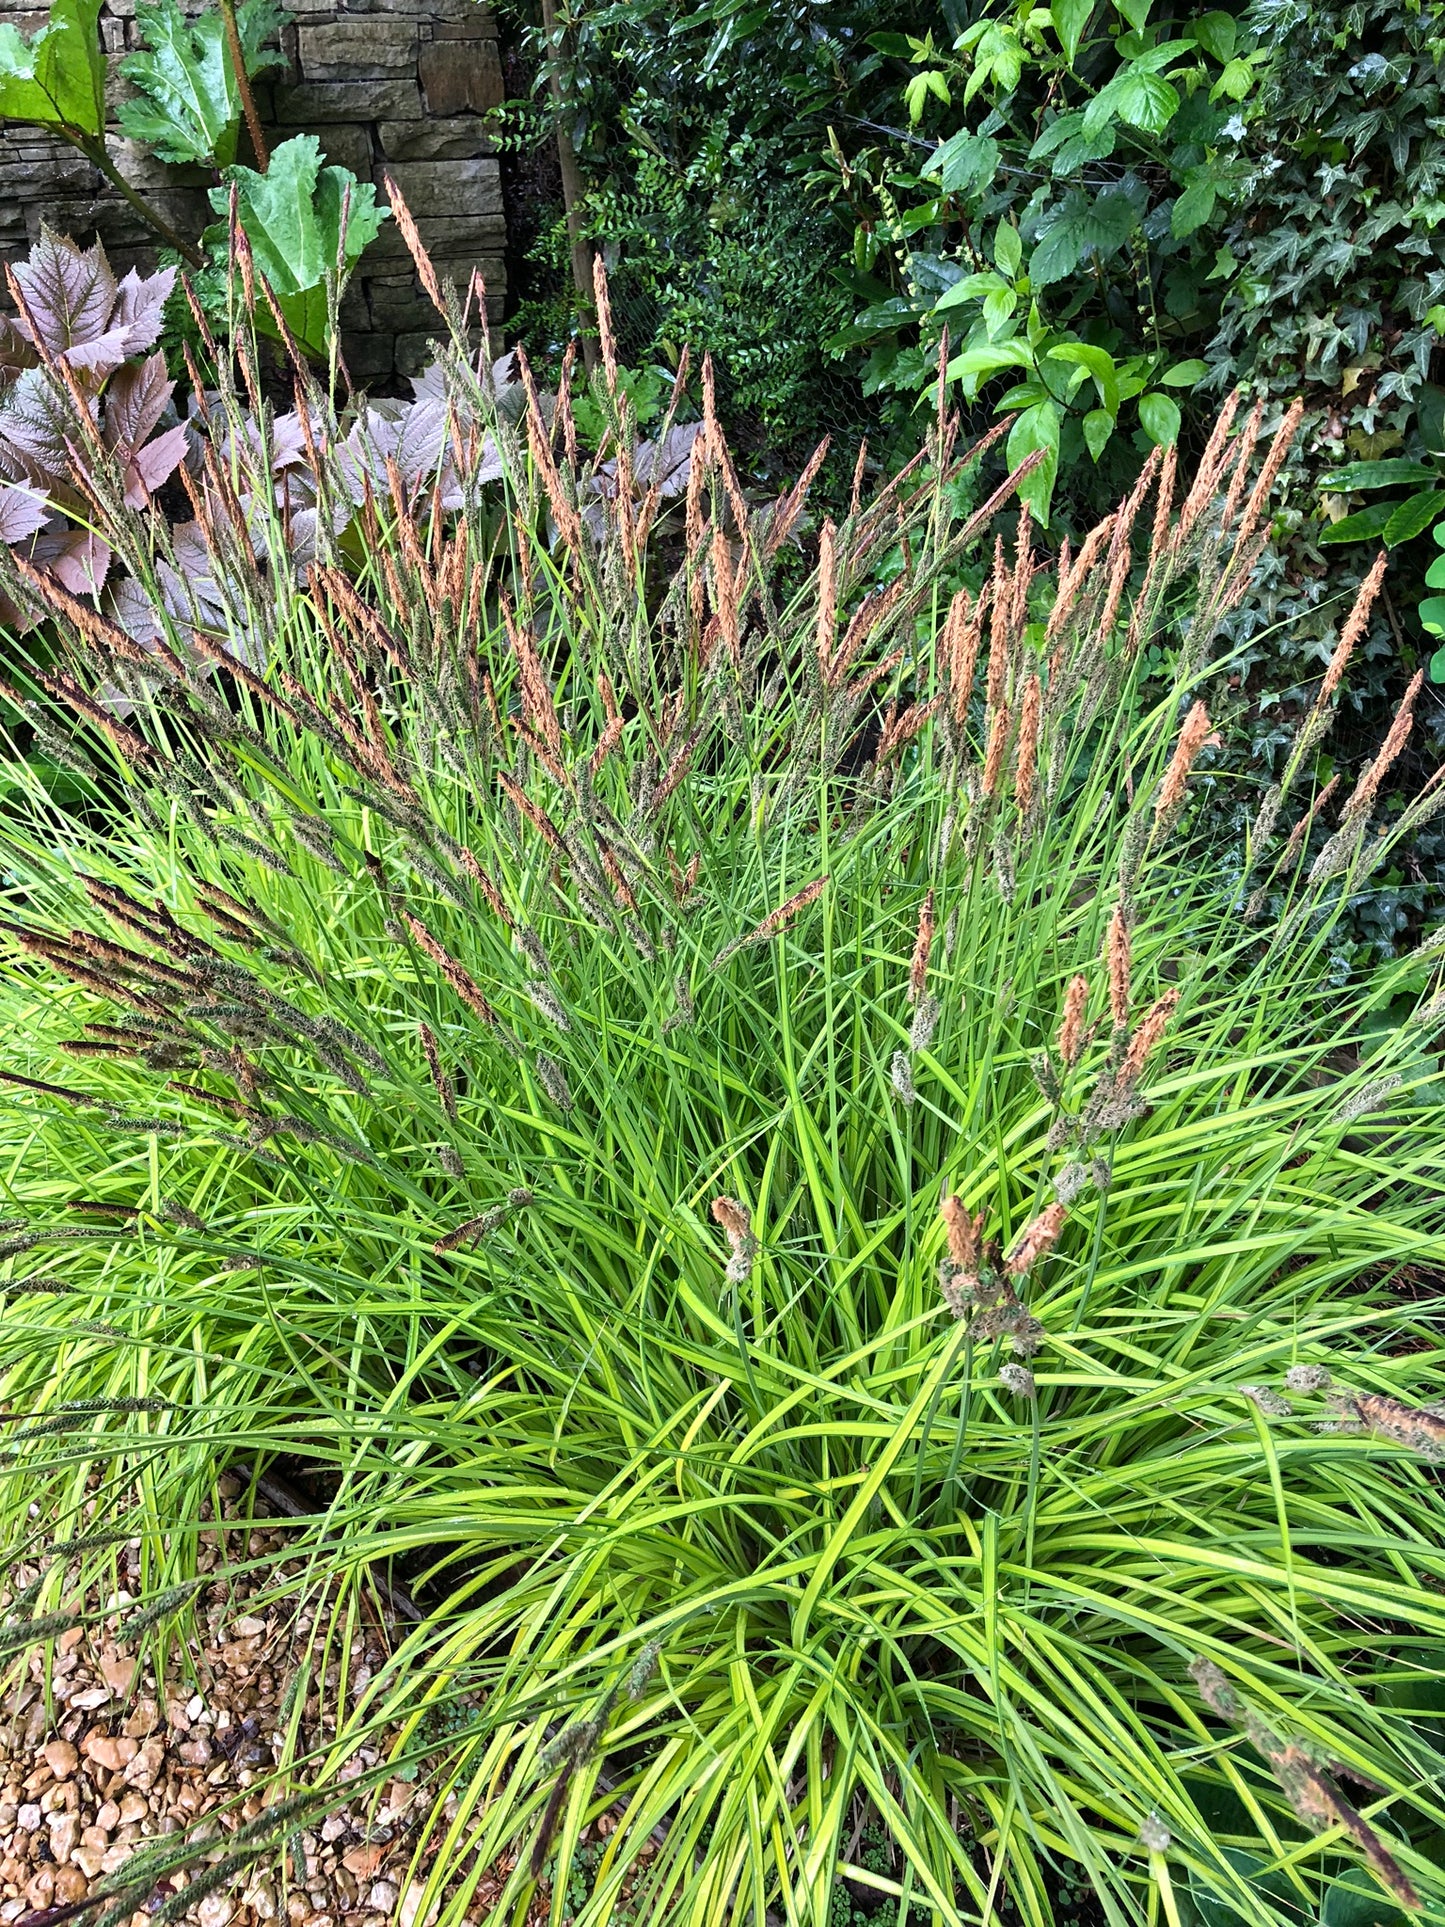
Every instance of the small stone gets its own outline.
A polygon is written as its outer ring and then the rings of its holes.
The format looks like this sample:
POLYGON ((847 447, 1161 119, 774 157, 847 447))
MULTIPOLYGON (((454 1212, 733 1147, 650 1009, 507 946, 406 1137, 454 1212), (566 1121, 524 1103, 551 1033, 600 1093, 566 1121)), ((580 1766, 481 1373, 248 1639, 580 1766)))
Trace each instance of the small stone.
POLYGON ((205 1896, 200 1902, 198 1912, 201 1927, 225 1927, 234 1912, 234 1902, 222 1893, 212 1893, 205 1896))
POLYGON ((293 1892, 287 1898, 287 1916, 294 1927, 301 1927, 311 1910, 309 1900, 304 1894, 293 1892))
POLYGON ((332 1814, 327 1817, 321 1827, 321 1839, 326 1842, 331 1842, 350 1832, 351 1828, 350 1822, 344 1814, 332 1814))
POLYGON ((95 1824, 107 1833, 113 1831, 120 1821, 120 1808, 114 1800, 107 1800, 96 1813, 95 1824))
POLYGON ((138 1664, 137 1659, 112 1656, 100 1660, 100 1670, 114 1696, 124 1698, 129 1694, 138 1664))
POLYGON ((277 1905, 274 1891, 268 1881, 258 1880, 246 1890, 242 1897, 242 1905, 248 1907, 260 1920, 269 1921, 275 1918, 277 1911, 277 1905))
POLYGON ((50 1824, 50 1848, 55 1861, 66 1862, 80 1839, 79 1814, 62 1811, 52 1814, 50 1824))
POLYGON ((127 1737, 114 1738, 97 1733, 90 1733, 84 1743, 84 1755, 106 1770, 114 1772, 123 1770, 136 1756, 139 1750, 137 1741, 127 1737))
MULTIPOLYGON (((399 1919, 401 1927, 415 1927, 421 1917, 421 1909, 426 1890, 426 1883, 417 1880, 410 1883, 401 1901, 399 1919)), ((437 1902, 433 1903, 424 1920, 424 1927, 428 1927, 437 1914, 437 1902)))
POLYGON ((194 1696, 187 1704, 185 1710, 188 1718, 193 1722, 199 1719, 205 1711, 205 1704, 203 1698, 199 1694, 194 1696))
POLYGON ((368 1905, 377 1912, 390 1915, 396 1907, 398 1896, 398 1890, 395 1884, 387 1880, 378 1880, 371 1887, 368 1894, 368 1905))
POLYGON ((378 1845, 359 1845, 349 1849, 343 1856, 342 1863, 345 1869, 357 1878, 364 1880, 370 1878, 381 1865, 385 1849, 378 1845))
POLYGON ((108 1687, 96 1687, 72 1695, 69 1704, 73 1709, 92 1710, 104 1704, 110 1699, 111 1695, 108 1687))
POLYGON ((82 1870, 89 1881, 97 1878, 101 1871, 104 1854, 103 1850, 86 1846, 76 1848, 71 1858, 74 1865, 82 1870))
POLYGON ((42 1822, 42 1812, 38 1803, 28 1802, 19 1806, 16 1815, 16 1826, 23 1831, 33 1833, 40 1829, 42 1822))
POLYGON ((55 1878, 54 1899, 57 1904, 72 1904, 86 1897, 88 1890, 88 1881, 80 1868, 73 1865, 67 1865, 58 1869, 55 1878))
POLYGON ((31 1879, 26 1889, 26 1897, 34 1908, 40 1909, 47 1908, 51 1903, 54 1887, 54 1869, 47 1865, 38 1869, 31 1879))
POLYGON ((119 1805, 118 1816, 121 1824, 129 1824, 141 1821, 147 1816, 149 1809, 148 1803, 143 1794, 132 1790, 125 1793, 119 1805))
POLYGON ((56 1740, 47 1744, 43 1750, 43 1756, 57 1780, 66 1780, 75 1773, 78 1763, 78 1751, 70 1741, 56 1740))
POLYGON ((231 1631, 236 1638, 248 1638, 262 1634, 268 1629, 265 1619, 252 1615, 245 1615, 232 1622, 231 1631))

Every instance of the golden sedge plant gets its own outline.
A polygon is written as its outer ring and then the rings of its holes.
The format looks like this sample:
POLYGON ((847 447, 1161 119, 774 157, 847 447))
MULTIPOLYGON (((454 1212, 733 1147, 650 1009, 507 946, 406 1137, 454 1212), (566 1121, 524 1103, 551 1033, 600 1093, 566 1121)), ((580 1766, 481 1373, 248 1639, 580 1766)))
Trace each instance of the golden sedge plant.
MULTIPOLYGON (((286 1846, 299 1817, 421 1762, 435 1799, 414 1844, 423 1914, 503 1920, 829 1926, 856 1902, 890 1923, 1059 1922, 1080 1883, 1109 1924, 1425 1918, 1445 1910, 1442 1372, 1438 965, 1430 955, 1342 981, 1332 941, 1342 902, 1445 793, 1438 782, 1378 836, 1371 804, 1409 729, 1409 706, 1321 843, 1311 772, 1363 608, 1227 882, 1192 828, 1202 787, 1239 783, 1218 758, 1218 625, 1250 577, 1287 438, 1226 411, 1187 489, 1166 454, 1076 555, 1046 560, 1026 519, 979 551, 1008 485, 960 523, 951 482, 977 460, 941 409, 918 464, 803 539, 809 478, 765 509, 745 499, 704 385, 684 486, 635 445, 601 308, 610 447, 578 460, 567 389, 507 413, 435 279, 453 339, 432 379, 445 430, 427 477, 383 447, 357 483, 355 426, 303 370, 283 469, 271 411, 246 404, 255 346, 242 303, 191 488, 206 607, 178 596, 163 534, 95 482, 107 539, 154 614, 145 633, 19 560, 4 587, 61 652, 13 694, 88 801, 61 812, 35 779, 5 826, 3 1373, 5 1544, 36 1576, 2 1627, 17 1660, 71 1625, 105 1626, 124 1575, 123 1642, 164 1642, 188 1614, 202 1514, 226 1468, 277 1469, 305 1498, 276 1598, 317 1604, 317 1674, 356 1601, 370 1596, 393 1628, 390 1659, 324 1753, 280 1734, 270 1808, 232 1833, 209 1885, 286 1846), (1145 684, 1143 643, 1173 650, 1172 686, 1145 684), (344 1779, 359 1745, 382 1738, 384 1767, 344 1779)), ((189 1904, 157 1883, 202 1849, 185 1837, 144 1848, 91 1896, 105 1922, 189 1904)))

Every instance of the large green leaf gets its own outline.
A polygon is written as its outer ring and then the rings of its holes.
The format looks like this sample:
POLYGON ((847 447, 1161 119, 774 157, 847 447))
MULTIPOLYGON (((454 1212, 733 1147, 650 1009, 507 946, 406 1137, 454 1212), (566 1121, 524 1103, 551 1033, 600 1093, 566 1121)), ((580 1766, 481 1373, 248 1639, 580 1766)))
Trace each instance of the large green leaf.
POLYGON ((1157 445, 1164 447, 1172 446, 1177 440, 1181 424, 1181 412, 1177 403, 1169 396, 1157 391, 1141 395, 1138 404, 1140 423, 1149 439, 1157 445))
POLYGON ((63 127, 97 140, 102 136, 105 118, 104 93, 105 70, 97 26, 102 0, 55 0, 46 23, 28 40, 10 23, 0 24, 0 119, 63 127))
POLYGON ((1393 547, 1413 539, 1440 518, 1445 509, 1445 491, 1438 486, 1422 490, 1395 506, 1383 531, 1383 538, 1387 546, 1393 547))
POLYGON ((924 177, 937 176, 944 193, 986 191, 992 181, 1000 159, 999 145, 991 136, 976 134, 964 127, 939 146, 922 170, 924 177))
POLYGON ((1057 468, 1062 411, 1052 401, 1037 404, 1018 417, 1009 434, 1007 445, 1007 461, 1011 471, 1036 450, 1044 451, 1044 459, 1018 487, 1019 499, 1028 503, 1038 524, 1047 527, 1057 468))
MULTIPOLYGON (((118 117, 124 133, 152 147, 161 160, 176 164, 199 164, 222 168, 234 163, 242 104, 220 13, 212 9, 188 19, 176 0, 157 0, 157 4, 137 6, 136 17, 143 47, 121 63, 121 73, 139 92, 120 106, 118 117)), ((286 18, 271 0, 245 0, 236 15, 248 75, 280 63, 282 56, 264 44, 286 18)))
MULTIPOLYGON (((386 219, 386 210, 376 207, 374 187, 340 167, 322 167, 319 141, 312 135, 297 135, 273 150, 265 176, 240 165, 227 170, 226 181, 236 185, 239 217, 259 272, 264 275, 299 345, 315 355, 326 351, 327 275, 349 271, 386 219), (350 196, 342 256, 342 213, 350 196)), ((230 188, 225 184, 210 191, 211 204, 218 214, 227 214, 230 188)), ((225 244, 224 228, 208 230, 207 240, 225 244)), ((265 326, 264 309, 257 318, 265 326)))
POLYGON ((1094 380, 1103 409, 1111 419, 1117 416, 1120 400, 1118 374, 1113 358, 1101 347, 1081 342, 1064 342, 1050 349, 1045 358, 1084 368, 1094 380))
POLYGON ((1125 241, 1138 223, 1138 211, 1129 196, 1117 190, 1103 192, 1091 204, 1077 194, 1071 195, 1063 213, 1046 230, 1035 247, 1029 263, 1030 284, 1037 290, 1070 277, 1087 253, 1098 259, 1107 258, 1125 241))
POLYGON ((1094 8, 1094 0, 1050 0, 1050 17, 1066 58, 1071 65, 1075 59, 1082 36, 1094 8))
POLYGON ((1406 485, 1418 488, 1441 481, 1440 470, 1422 463, 1402 458, 1391 458, 1353 462, 1320 476, 1320 488, 1335 492, 1349 492, 1406 485))
POLYGON ((1365 509, 1344 517, 1325 528, 1318 539, 1321 545, 1337 545, 1359 540, 1376 539, 1381 537, 1396 505, 1390 502, 1372 504, 1365 509))

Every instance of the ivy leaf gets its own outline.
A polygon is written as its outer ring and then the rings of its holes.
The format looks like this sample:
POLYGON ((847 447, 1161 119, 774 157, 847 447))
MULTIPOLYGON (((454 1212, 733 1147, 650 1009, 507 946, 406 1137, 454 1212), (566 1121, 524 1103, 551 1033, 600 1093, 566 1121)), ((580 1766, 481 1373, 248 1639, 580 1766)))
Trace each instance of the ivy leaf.
POLYGON ((1006 458, 1011 471, 1036 450, 1045 450, 1043 462, 1019 485, 1018 497, 1029 505, 1039 526, 1046 528, 1057 469, 1061 419, 1061 412, 1052 401, 1037 404, 1018 417, 1009 433, 1006 458))
MULTIPOLYGON (((190 20, 175 0, 157 0, 157 4, 138 4, 135 15, 144 47, 121 62, 120 72, 141 95, 122 103, 117 116, 124 134, 150 145, 163 162, 224 168, 234 162, 242 105, 219 10, 209 9, 190 20)), ((265 52, 264 43, 285 18, 270 0, 244 0, 236 15, 248 75, 281 62, 280 52, 265 52)))
POLYGON ((1199 173, 1186 187, 1173 204, 1170 217, 1171 234, 1177 239, 1182 239, 1195 232, 1209 221, 1214 211, 1217 195, 1214 183, 1207 174, 1199 173))
POLYGON ((1397 546, 1416 537, 1437 520, 1445 506, 1445 494, 1438 487, 1421 491, 1407 498, 1395 507, 1383 531, 1383 539, 1388 547, 1397 546))
POLYGON ((1096 409, 1085 415, 1082 422, 1082 433, 1090 454, 1096 465, 1114 430, 1115 420, 1105 409, 1096 409))
MULTIPOLYGON (((250 242, 256 267, 265 277, 299 345, 317 357, 325 352, 327 312, 326 277, 336 272, 342 248, 341 213, 349 190, 350 201, 344 243, 344 266, 348 271, 379 230, 387 211, 376 207, 374 187, 339 167, 321 167, 320 141, 313 135, 298 135, 273 149, 265 176, 241 165, 227 169, 227 181, 236 184, 240 222, 250 242)), ((229 189, 225 184, 210 191, 211 206, 223 217, 228 211, 229 189)), ((224 248, 227 236, 224 227, 207 230, 207 242, 224 248)), ((258 309, 258 324, 270 318, 258 309)))
POLYGON ((1083 35, 1094 8, 1095 0, 1050 0, 1050 17, 1066 59, 1072 67, 1083 35))
POLYGON ((46 22, 27 40, 11 22, 0 25, 0 118, 71 129, 96 141, 102 137, 105 121, 105 67, 97 27, 102 0, 55 0, 46 22))
POLYGON ((1181 423, 1181 414, 1178 404, 1170 397, 1156 391, 1141 396, 1138 403, 1140 423, 1150 440, 1160 447, 1171 447, 1177 440, 1181 423))

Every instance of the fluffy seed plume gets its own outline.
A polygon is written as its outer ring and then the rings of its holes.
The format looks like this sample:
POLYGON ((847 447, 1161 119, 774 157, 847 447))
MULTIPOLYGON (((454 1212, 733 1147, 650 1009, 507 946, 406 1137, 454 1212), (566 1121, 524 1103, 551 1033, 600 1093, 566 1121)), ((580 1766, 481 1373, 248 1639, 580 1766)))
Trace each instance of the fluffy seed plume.
POLYGON ((1315 706, 1320 709, 1331 700, 1342 681, 1347 665, 1367 626, 1371 611, 1381 589, 1388 562, 1387 551, 1381 550, 1370 570, 1362 581, 1323 680, 1315 706))
POLYGON ((1065 1206, 1057 1201, 1047 1207, 1025 1227, 1005 1258, 1005 1269, 1016 1278, 1022 1278, 1055 1245, 1062 1230, 1066 1215, 1065 1206))
POLYGON ((1028 1367, 1010 1362, 1001 1366, 999 1370, 999 1378, 1002 1385, 1015 1396, 1027 1399, 1036 1397, 1036 1385, 1033 1373, 1028 1367))
POLYGON ((711 1205, 712 1216, 723 1230, 728 1240, 731 1252, 725 1275, 730 1284, 743 1284, 750 1275, 757 1254, 758 1244, 752 1230, 749 1214, 739 1201, 724 1194, 714 1199, 711 1205))
POLYGON ((940 1212, 945 1225, 949 1254, 954 1264, 964 1271, 975 1272, 981 1260, 984 1214, 971 1215, 956 1196, 945 1190, 940 1203, 940 1212))
POLYGON ((994 712, 986 751, 983 778, 983 794, 990 799, 998 794, 1005 764, 1012 719, 1008 708, 1005 704, 994 712))
POLYGON ((1212 737, 1211 724, 1204 704, 1197 700, 1190 709, 1182 726, 1179 738, 1161 783, 1155 805, 1154 822, 1156 833, 1167 830, 1175 820, 1183 804, 1189 774, 1196 759, 1212 737))
POLYGON ((908 997, 910 1004, 916 1004, 924 994, 935 927, 935 891, 929 888, 920 911, 910 970, 908 997))
POLYGON ((1117 906, 1111 918, 1106 939, 1104 958, 1108 973, 1111 1013, 1116 1029, 1127 1025, 1129 1012, 1131 967, 1131 939, 1128 923, 1122 906, 1117 906))
POLYGON ((1065 995, 1064 1007, 1056 1040, 1058 1055, 1066 1066, 1072 1067, 1079 1057, 1085 1038, 1085 1020, 1089 993, 1087 979, 1081 974, 1076 974, 1071 980, 1065 995))
POLYGON ((1135 1082, 1142 1073, 1148 1060, 1161 1041, 1180 998, 1179 989, 1171 988, 1161 995, 1146 1013, 1130 1041, 1119 1075, 1119 1083, 1125 1087, 1135 1082))
POLYGON ((497 1023, 496 1013, 478 986, 464 968, 431 933, 418 917, 408 910, 403 912, 405 923, 417 945, 438 967, 457 994, 482 1020, 494 1027, 497 1023))
POLYGON ((1031 672, 1026 681, 1021 709, 1015 767, 1015 797, 1020 816, 1027 816, 1033 803, 1042 705, 1042 684, 1037 674, 1031 672))
POLYGON ((1353 1410, 1361 1421, 1375 1431, 1433 1461, 1445 1461, 1445 1418, 1431 1411, 1410 1406, 1387 1395, 1362 1395, 1350 1401, 1353 1410))
POLYGON ((768 941, 775 936, 797 915, 820 897, 830 880, 830 875, 826 873, 805 886, 767 916, 746 935, 722 953, 717 961, 736 950, 768 941))

